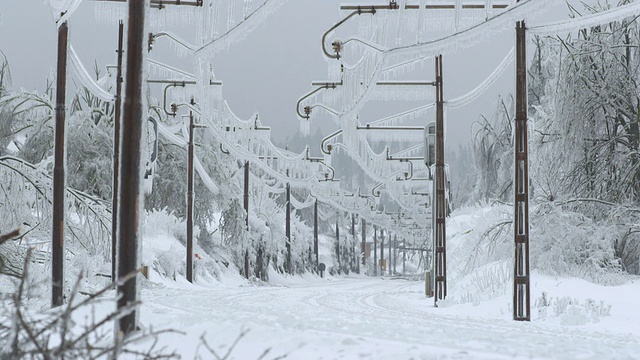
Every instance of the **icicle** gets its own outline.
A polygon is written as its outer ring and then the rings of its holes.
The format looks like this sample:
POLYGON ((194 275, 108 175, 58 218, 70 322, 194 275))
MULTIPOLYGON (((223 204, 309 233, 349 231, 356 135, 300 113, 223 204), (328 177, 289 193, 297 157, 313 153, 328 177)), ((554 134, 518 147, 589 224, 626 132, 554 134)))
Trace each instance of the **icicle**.
POLYGON ((418 14, 418 22, 416 32, 416 43, 420 43, 422 38, 422 36, 424 29, 424 22, 426 15, 427 12, 426 7, 426 0, 420 0, 418 14))
POLYGON ((301 119, 300 122, 300 130, 302 134, 302 136, 308 136, 310 132, 310 121, 307 119, 301 119))
POLYGON ((424 57, 431 57, 440 54, 450 54, 462 48, 467 48, 475 46, 480 42, 494 37, 498 33, 511 30, 514 22, 523 18, 527 18, 547 9, 552 0, 537 0, 517 3, 509 7, 486 21, 467 29, 446 37, 435 40, 424 42, 417 46, 392 48, 385 51, 385 63, 390 64, 415 58, 424 57))
POLYGON ((94 16, 98 24, 111 25, 117 25, 120 20, 126 19, 128 15, 127 8, 124 4, 120 3, 108 2, 102 2, 94 1, 94 16))
POLYGON ((396 38, 395 40, 398 45, 401 43, 401 35, 403 24, 405 10, 406 4, 406 0, 398 0, 398 4, 399 8, 398 15, 397 27, 396 38))
POLYGON ((234 5, 235 1, 230 1, 228 4, 228 8, 227 25, 227 29, 231 29, 235 24, 234 13, 234 5))
POLYGON ((455 23, 454 28, 457 32, 460 27, 460 22, 462 15, 462 0, 456 0, 455 7, 455 23))

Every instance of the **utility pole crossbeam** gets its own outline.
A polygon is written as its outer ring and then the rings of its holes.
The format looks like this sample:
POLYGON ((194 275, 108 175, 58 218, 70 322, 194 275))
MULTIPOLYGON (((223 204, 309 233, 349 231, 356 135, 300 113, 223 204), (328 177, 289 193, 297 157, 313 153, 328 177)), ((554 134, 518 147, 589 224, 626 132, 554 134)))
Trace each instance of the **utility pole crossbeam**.
POLYGON ((55 126, 55 144, 53 190, 53 208, 52 249, 52 307, 57 307, 63 305, 64 299, 64 235, 65 203, 65 141, 66 95, 67 54, 68 42, 68 25, 66 21, 58 27, 58 47, 56 101, 55 115, 56 119, 55 126))
POLYGON ((443 78, 442 55, 436 56, 436 160, 435 183, 435 210, 434 214, 435 220, 434 232, 435 252, 435 288, 434 304, 437 308, 437 302, 446 298, 447 292, 446 265, 446 231, 445 186, 444 171, 445 166, 444 153, 444 111, 443 88, 443 78))
MULTIPOLYGON (((339 10, 350 11, 352 12, 334 25, 323 34, 322 39, 322 49, 325 56, 329 58, 339 60, 344 49, 345 44, 339 41, 332 42, 331 45, 334 54, 330 53, 326 46, 327 37, 339 27, 356 15, 369 14, 373 15, 382 10, 400 10, 400 5, 394 0, 390 0, 388 4, 360 5, 341 5, 339 10)), ((450 1, 449 3, 429 4, 424 4, 424 9, 429 10, 454 10, 459 6, 464 10, 483 10, 487 8, 485 4, 457 4, 457 1, 450 1)), ((509 6, 508 2, 504 1, 500 3, 491 4, 491 9, 505 9, 509 6)), ((419 5, 413 4, 404 4, 404 10, 420 10, 423 8, 419 5)))
POLYGON ((119 166, 121 126, 122 88, 122 60, 124 37, 124 25, 122 20, 119 22, 117 60, 116 93, 115 103, 114 126, 113 175, 112 206, 112 246, 111 250, 112 270, 112 282, 117 281, 117 270, 116 266, 117 262, 117 234, 119 194, 119 166))
MULTIPOLYGON (((398 5, 394 6, 386 5, 342 5, 339 10, 358 10, 359 7, 363 10, 369 10, 369 13, 374 14, 370 10, 399 10, 400 7, 398 5)), ((428 4, 424 5, 424 9, 431 10, 453 10, 457 7, 453 2, 450 4, 428 4)), ((483 10, 487 7, 483 4, 462 4, 462 9, 479 10, 483 10)), ((405 10, 419 10, 421 6, 414 4, 405 4, 405 10)), ((492 7, 494 9, 505 9, 509 4, 493 4, 492 7)))
MULTIPOLYGON (((145 44, 145 11, 149 3, 148 0, 128 2, 127 65, 123 114, 121 151, 120 158, 120 191, 118 253, 118 278, 121 279, 137 271, 139 234, 138 227, 140 215, 139 213, 142 202, 140 191, 141 174, 140 170, 142 129, 144 122, 143 117, 145 113, 142 100, 143 96, 143 85, 142 76, 144 72, 143 51, 145 44)), ((127 314, 118 320, 117 331, 118 336, 125 336, 136 330, 136 323, 138 315, 138 309, 129 310, 137 301, 137 276, 133 276, 118 285, 118 295, 117 308, 127 314)))
POLYGON ((516 47, 516 109, 515 132, 515 177, 514 188, 515 192, 514 211, 514 233, 515 247, 513 305, 513 319, 519 321, 530 321, 530 294, 529 249, 529 199, 527 115, 526 48, 526 27, 524 21, 519 21, 516 27, 517 42, 516 47))
MULTIPOLYGON (((192 1, 186 0, 150 0, 150 6, 157 9, 161 10, 168 6, 182 6, 203 7, 203 0, 196 0, 192 1)), ((99 2, 118 2, 123 3, 128 0, 93 0, 99 2)))

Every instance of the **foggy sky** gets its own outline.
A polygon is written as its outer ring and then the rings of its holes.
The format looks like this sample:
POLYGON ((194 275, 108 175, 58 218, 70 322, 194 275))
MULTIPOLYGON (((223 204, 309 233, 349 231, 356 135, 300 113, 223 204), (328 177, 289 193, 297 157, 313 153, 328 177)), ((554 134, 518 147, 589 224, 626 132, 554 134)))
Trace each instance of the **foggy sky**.
MULTIPOLYGON (((215 56, 214 61, 216 76, 224 82, 223 94, 236 114, 242 118, 249 118, 256 110, 260 113, 262 124, 271 126, 274 141, 282 139, 300 127, 295 112, 295 106, 298 98, 312 89, 310 81, 327 79, 327 64, 321 50, 321 35, 341 18, 338 7, 342 0, 290 0, 243 41, 215 56)), ((0 48, 8 58, 12 72, 14 89, 43 90, 49 73, 56 67, 56 29, 47 5, 41 0, 1 0, 0 5, 0 48)), ((492 72, 514 44, 514 31, 507 31, 491 41, 444 58, 445 99, 460 96, 473 89, 492 72)), ((86 67, 91 70, 95 59, 100 67, 115 63, 118 27, 96 24, 93 1, 86 0, 70 20, 70 40, 86 67)), ((513 65, 492 88, 473 103, 463 109, 449 111, 447 115, 447 148, 470 142, 472 124, 482 113, 489 118, 494 111, 498 94, 507 95, 513 92, 515 71, 513 65)), ((390 107, 373 104, 365 108, 361 115, 361 123, 373 120, 390 113, 381 114, 381 109, 390 107)), ((562 18, 567 14, 565 1, 560 0, 543 16, 542 21, 562 18)), ((338 126, 323 115, 313 120, 313 129, 320 127, 322 134, 328 134, 338 126)), ((425 69, 416 72, 414 80, 433 80, 432 68, 427 62, 425 69)), ((391 107, 399 112, 421 104, 399 102, 391 107)), ((185 61, 187 71, 190 64, 187 60, 174 60, 171 64, 180 67, 180 61, 185 61)), ((169 48, 166 42, 155 46, 169 48)))

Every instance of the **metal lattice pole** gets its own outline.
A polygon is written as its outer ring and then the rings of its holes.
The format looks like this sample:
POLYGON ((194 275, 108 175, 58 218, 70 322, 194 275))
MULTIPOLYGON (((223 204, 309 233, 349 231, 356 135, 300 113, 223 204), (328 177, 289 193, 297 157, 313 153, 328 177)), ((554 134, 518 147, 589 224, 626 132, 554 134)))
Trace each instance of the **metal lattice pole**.
MULTIPOLYGON (((249 184, 250 166, 249 161, 245 161, 244 168, 244 191, 243 204, 246 215, 245 218, 245 227, 247 232, 247 236, 249 236, 249 184)), ((244 264, 244 268, 245 276, 248 280, 249 276, 249 253, 248 248, 245 251, 244 264)))
POLYGON ((116 92, 114 122, 114 133, 113 168, 113 179, 112 202, 112 246, 111 250, 112 268, 112 280, 114 283, 117 278, 117 252, 118 218, 119 190, 119 166, 121 126, 122 86, 122 59, 123 49, 124 25, 121 20, 119 23, 117 59, 116 92))
POLYGON ((380 229, 381 242, 380 247, 380 275, 383 276, 384 274, 384 239, 385 241, 384 233, 384 229, 380 229))
POLYGON ((374 249, 373 251, 374 255, 374 262, 373 266, 374 276, 377 276, 378 263, 377 254, 377 227, 378 226, 374 225, 374 237, 373 241, 374 249))
POLYGON ((362 265, 366 265, 366 256, 365 258, 366 252, 366 221, 363 217, 361 221, 362 240, 361 247, 362 265))
POLYGON ((287 183, 286 190, 286 205, 285 209, 286 213, 286 223, 285 228, 286 234, 286 244, 287 254, 286 265, 287 273, 292 274, 291 249, 291 219, 290 215, 291 211, 290 194, 290 185, 291 184, 287 183))
POLYGON ((187 281, 193 283, 193 212, 194 208, 193 204, 194 188, 194 141, 193 137, 194 127, 194 121, 193 112, 190 110, 189 119, 189 126, 188 157, 188 178, 187 201, 187 225, 186 273, 187 281))
POLYGON ((442 55, 436 56, 436 158, 435 181, 435 215, 435 226, 434 230, 435 234, 435 291, 434 302, 437 307, 437 301, 446 298, 447 292, 446 265, 446 224, 445 181, 444 174, 445 170, 444 149, 444 111, 443 88, 443 76, 442 55))
POLYGON ((316 198, 314 205, 314 252, 316 265, 316 269, 317 269, 319 264, 318 245, 318 201, 316 198))
POLYGON ((514 263, 513 316, 514 320, 525 321, 530 321, 530 284, 529 261, 529 200, 527 114, 526 49, 526 29, 524 21, 519 21, 516 27, 517 40, 516 49, 517 54, 516 65, 516 110, 515 133, 515 177, 514 188, 515 192, 514 213, 514 238, 515 244, 514 263))

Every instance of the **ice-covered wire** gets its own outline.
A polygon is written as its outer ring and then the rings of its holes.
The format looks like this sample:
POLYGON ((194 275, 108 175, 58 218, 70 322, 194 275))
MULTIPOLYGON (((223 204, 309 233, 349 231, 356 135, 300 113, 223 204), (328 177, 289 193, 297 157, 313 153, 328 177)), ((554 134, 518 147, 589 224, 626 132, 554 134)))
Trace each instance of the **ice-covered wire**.
POLYGON ((481 83, 474 89, 468 93, 452 100, 447 101, 445 105, 451 109, 459 108, 467 105, 475 100, 479 97, 494 84, 514 60, 515 56, 514 48, 512 48, 508 54, 493 72, 481 83))
MULTIPOLYGON (((189 143, 184 136, 175 135, 175 128, 173 131, 168 127, 161 122, 158 122, 158 131, 160 135, 161 135, 171 143, 180 146, 185 146, 189 143)), ((197 173, 198 173, 204 184, 211 192, 215 194, 219 193, 219 189, 218 187, 208 174, 201 163, 197 155, 194 155, 194 166, 197 173)), ((183 126, 179 126, 183 129, 183 135, 184 135, 185 130, 183 126)))
POLYGON ((83 0, 48 0, 49 7, 53 18, 56 23, 58 27, 63 23, 67 21, 77 9, 83 0))
POLYGON ((372 125, 381 126, 393 126, 402 124, 407 121, 415 119, 423 116, 429 110, 435 107, 435 103, 432 103, 425 105, 403 112, 383 118, 369 122, 368 124, 372 125))
POLYGON ((82 64, 75 51, 72 45, 69 45, 68 55, 73 73, 75 74, 76 79, 80 81, 84 87, 85 87, 93 94, 100 99, 104 101, 113 101, 115 98, 115 96, 101 88, 96 81, 89 74, 82 64))
POLYGON ((287 0, 266 0, 252 12, 244 15, 244 20, 232 26, 224 33, 210 40, 203 45, 194 50, 196 54, 201 54, 205 56, 210 56, 229 47, 233 43, 239 41, 245 38, 247 34, 255 30, 260 25, 261 25, 268 16, 280 8, 287 0))
POLYGON ((391 64, 412 59, 422 58, 439 55, 444 55, 455 52, 460 49, 468 48, 476 45, 480 42, 494 37, 496 33, 512 30, 513 26, 516 21, 528 18, 546 10, 554 1, 552 0, 525 0, 511 5, 501 12, 489 18, 485 21, 456 32, 450 35, 436 39, 427 41, 417 44, 407 45, 390 48, 385 49, 385 60, 387 64, 391 64))
POLYGON ((315 198, 309 195, 303 202, 295 198, 294 194, 290 194, 291 205, 296 209, 300 210, 303 209, 307 208, 315 204, 315 198))

